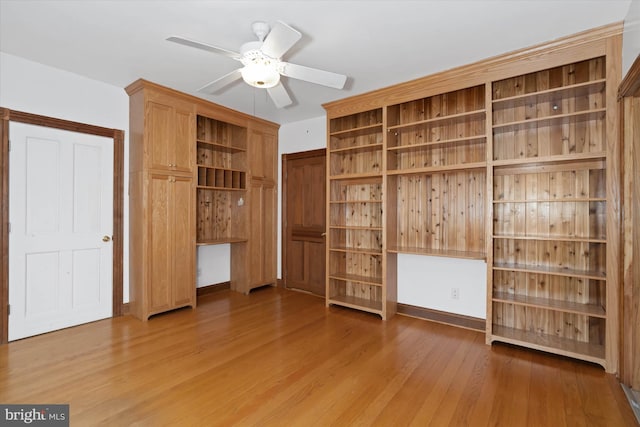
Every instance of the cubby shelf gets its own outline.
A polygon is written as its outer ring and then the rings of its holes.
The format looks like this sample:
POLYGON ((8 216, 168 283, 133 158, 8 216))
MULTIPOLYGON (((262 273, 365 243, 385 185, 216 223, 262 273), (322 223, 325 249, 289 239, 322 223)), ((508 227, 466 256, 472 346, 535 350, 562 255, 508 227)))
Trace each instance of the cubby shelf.
POLYGON ((483 119, 486 113, 484 108, 482 109, 455 114, 440 116, 423 120, 416 121, 400 124, 391 125, 387 126, 387 131, 392 132, 395 130, 408 130, 419 127, 432 124, 442 124, 463 123, 469 121, 483 119))
POLYGON ((576 302, 537 297, 533 296, 517 295, 512 293, 494 292, 492 301, 504 303, 538 308, 577 314, 590 316, 593 317, 606 318, 606 311, 602 306, 595 304, 588 304, 576 302))
POLYGON ((499 108, 504 109, 511 109, 523 106, 546 103, 551 101, 558 102, 567 99, 574 99, 578 97, 582 97, 598 93, 603 93, 605 89, 606 79, 599 79, 591 81, 569 85, 513 96, 492 100, 494 110, 499 108))
POLYGON ((602 364, 605 362, 605 346, 600 344, 578 341, 553 335, 543 334, 530 331, 506 327, 498 325, 494 325, 489 340, 497 340, 508 343, 529 347, 535 349, 559 354, 595 363, 602 364))
POLYGON ((213 150, 230 153, 243 152, 247 152, 246 148, 242 148, 223 144, 212 141, 209 141, 198 139, 196 143, 200 146, 207 147, 213 150))
POLYGON ((395 253, 410 254, 423 255, 441 257, 454 258, 478 260, 486 260, 486 255, 484 252, 470 251, 465 251, 419 247, 395 246, 389 246, 387 250, 389 252, 395 253))
POLYGON ((504 160, 493 160, 492 165, 496 167, 503 166, 528 165, 541 165, 547 163, 564 163, 571 164, 588 160, 602 160, 606 158, 606 152, 588 152, 586 153, 578 153, 566 155, 567 154, 547 156, 520 158, 504 160))
POLYGON ((494 263, 493 270, 514 271, 534 273, 539 273, 558 276, 572 277, 579 278, 601 280, 606 280, 606 275, 604 272, 596 271, 589 271, 559 267, 537 266, 533 266, 524 264, 508 263, 494 263))
POLYGON ((378 255, 382 255, 382 250, 374 248, 366 248, 347 246, 334 246, 329 249, 329 251, 334 252, 341 252, 354 253, 365 254, 378 255))
POLYGON ((379 172, 366 172, 364 173, 342 174, 329 176, 331 180, 356 180, 364 178, 382 178, 382 174, 379 172))
POLYGON ((524 235, 498 235, 494 234, 492 239, 517 240, 546 241, 571 242, 578 242, 591 243, 606 244, 606 239, 602 238, 581 237, 573 236, 560 235, 556 236, 546 236, 524 235))
POLYGON ((382 132, 382 123, 378 123, 370 125, 364 126, 338 131, 330 132, 330 137, 348 138, 367 135, 378 133, 382 132))
POLYGON ((383 316, 383 305, 382 301, 374 300, 347 295, 335 295, 327 298, 327 301, 329 305, 333 304, 355 309, 376 314, 383 316))
POLYGON ((362 152, 380 150, 382 149, 382 143, 376 143, 372 144, 360 145, 341 148, 333 149, 329 150, 333 154, 339 153, 339 154, 343 153, 356 152, 362 152))
POLYGON ((452 144, 464 145, 465 144, 486 142, 486 137, 483 133, 483 135, 471 136, 456 138, 449 139, 445 139, 421 143, 411 144, 396 146, 391 146, 386 149, 390 152, 405 152, 423 150, 427 148, 433 147, 441 145, 452 144))
POLYGON ((330 273, 329 276, 330 279, 335 279, 344 281, 355 282, 369 285, 378 286, 382 286, 382 278, 380 277, 365 276, 348 274, 338 273, 330 273))
POLYGON ((558 202, 565 203, 569 202, 570 203, 595 202, 606 202, 606 198, 599 198, 596 197, 592 198, 560 198, 550 199, 546 198, 526 199, 502 199, 493 201, 494 204, 511 203, 554 203, 558 202))
POLYGON ((505 123, 495 124, 493 126, 494 133, 499 132, 512 132, 517 130, 534 129, 542 127, 557 125, 563 125, 572 123, 603 119, 605 118, 606 109, 602 108, 592 110, 561 114, 537 118, 527 119, 505 123))
POLYGON ((472 163, 458 164, 453 165, 437 166, 407 169, 395 170, 388 170, 386 175, 397 175, 420 174, 427 174, 443 172, 462 170, 482 169, 486 168, 486 162, 476 162, 472 163))

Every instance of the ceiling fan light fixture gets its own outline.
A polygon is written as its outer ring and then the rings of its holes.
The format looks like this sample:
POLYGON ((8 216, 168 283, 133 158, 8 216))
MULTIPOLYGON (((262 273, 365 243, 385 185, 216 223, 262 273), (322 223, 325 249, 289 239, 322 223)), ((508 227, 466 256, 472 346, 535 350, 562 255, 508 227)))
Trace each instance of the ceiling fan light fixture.
POLYGON ((280 80, 280 74, 274 65, 257 62, 245 66, 241 70, 242 77, 245 82, 250 85, 259 88, 270 88, 276 86, 280 80))

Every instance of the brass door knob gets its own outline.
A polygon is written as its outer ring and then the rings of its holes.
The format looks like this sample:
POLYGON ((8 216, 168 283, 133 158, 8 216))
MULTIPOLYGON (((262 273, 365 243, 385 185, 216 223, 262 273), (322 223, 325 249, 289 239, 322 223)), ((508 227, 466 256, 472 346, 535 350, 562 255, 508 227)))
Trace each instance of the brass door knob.
POLYGON ((111 237, 106 235, 104 237, 103 235, 102 241, 105 242, 109 242, 111 239, 111 237))

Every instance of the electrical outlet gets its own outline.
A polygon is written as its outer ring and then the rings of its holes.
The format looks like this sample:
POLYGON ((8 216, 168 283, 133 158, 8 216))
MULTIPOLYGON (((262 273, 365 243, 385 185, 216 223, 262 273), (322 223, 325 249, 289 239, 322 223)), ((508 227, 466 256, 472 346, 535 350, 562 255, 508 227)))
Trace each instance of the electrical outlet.
POLYGON ((197 276, 201 276, 202 272, 201 268, 197 268, 197 276))
POLYGON ((451 298, 457 300, 458 300, 460 295, 459 296, 460 292, 459 288, 451 288, 451 298))

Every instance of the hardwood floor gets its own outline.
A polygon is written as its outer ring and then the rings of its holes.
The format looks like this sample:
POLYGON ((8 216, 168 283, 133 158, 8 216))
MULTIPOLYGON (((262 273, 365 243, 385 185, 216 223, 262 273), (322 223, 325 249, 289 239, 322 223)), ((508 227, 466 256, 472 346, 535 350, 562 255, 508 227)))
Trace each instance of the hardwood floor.
POLYGON ((186 309, 154 317, 147 324, 128 316, 76 327, 0 346, 0 403, 70 403, 71 426, 186 425, 210 426, 297 425, 464 426, 636 426, 634 416, 616 379, 595 365, 500 344, 487 346, 481 333, 398 315, 385 323, 376 316, 337 307, 325 308, 324 300, 307 294, 273 288, 262 288, 246 296, 226 290, 200 298, 197 310, 186 309))

